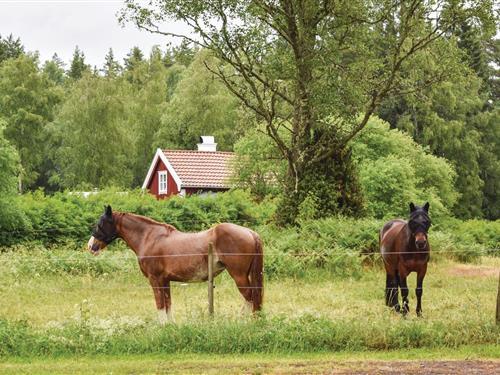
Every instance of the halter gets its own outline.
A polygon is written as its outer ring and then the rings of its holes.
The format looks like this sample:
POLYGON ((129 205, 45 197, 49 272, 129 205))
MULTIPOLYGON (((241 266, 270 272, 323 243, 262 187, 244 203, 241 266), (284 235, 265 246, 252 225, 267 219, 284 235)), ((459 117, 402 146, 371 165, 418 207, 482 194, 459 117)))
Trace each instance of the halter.
POLYGON ((421 232, 426 234, 427 236, 427 233, 431 225, 431 221, 428 215, 420 213, 421 214, 425 216, 426 222, 429 224, 427 225, 418 222, 414 222, 412 217, 413 215, 410 216, 410 220, 408 222, 408 228, 410 229, 410 233, 414 236, 418 233, 421 232), (417 227, 415 231, 412 230, 410 223, 410 222, 417 223, 417 227))
POLYGON ((117 233, 115 224, 113 220, 110 221, 113 225, 113 231, 109 235, 104 233, 104 232, 100 227, 98 223, 97 226, 97 231, 95 228, 92 232, 93 237, 103 242, 107 245, 117 238, 118 238, 118 233, 117 233))

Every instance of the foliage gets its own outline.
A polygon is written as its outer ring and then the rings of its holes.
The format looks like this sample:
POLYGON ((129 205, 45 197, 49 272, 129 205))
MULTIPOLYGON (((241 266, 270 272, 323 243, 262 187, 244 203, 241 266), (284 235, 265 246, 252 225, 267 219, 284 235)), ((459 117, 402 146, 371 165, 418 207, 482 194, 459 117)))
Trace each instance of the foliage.
POLYGON ((185 1, 165 1, 149 3, 127 0, 121 16, 121 21, 130 21, 144 30, 170 36, 179 36, 161 27, 166 19, 186 22, 194 35, 184 35, 183 39, 210 50, 218 60, 209 62, 205 65, 257 119, 265 123, 266 130, 287 162, 287 175, 283 183, 284 197, 278 215, 281 223, 294 223, 299 212, 298 207, 312 193, 324 209, 317 214, 357 213, 361 206, 360 192, 356 174, 349 157, 349 143, 365 125, 382 100, 394 92, 405 90, 419 91, 432 83, 439 82, 460 63, 453 51, 454 41, 445 37, 459 21, 478 17, 491 8, 473 3, 466 6, 453 0, 438 8, 431 0, 414 5, 390 1, 358 1, 339 4, 287 1, 271 5, 262 1, 221 1, 216 4, 185 1), (290 142, 286 142, 277 130, 286 123, 290 125, 290 142), (430 53, 439 60, 439 64, 425 64, 430 53), (409 80, 403 72, 409 65, 414 73, 409 80))
MULTIPOLYGON (((156 147, 194 149, 200 135, 215 135, 219 149, 237 151, 235 186, 249 190, 258 201, 272 201, 280 197, 276 220, 281 223, 305 221, 334 214, 357 215, 364 213, 380 218, 405 214, 407 200, 431 201, 433 215, 440 218, 450 213, 462 218, 482 217, 495 220, 500 216, 500 136, 498 100, 499 46, 492 2, 449 2, 435 30, 424 20, 432 3, 423 1, 421 8, 393 10, 400 2, 356 1, 339 5, 339 9, 316 8, 317 2, 302 2, 304 13, 277 12, 277 8, 261 8, 261 1, 221 2, 220 9, 211 4, 157 2, 167 7, 153 9, 153 13, 134 13, 141 8, 130 0, 123 15, 144 28, 153 27, 157 10, 178 19, 192 11, 212 15, 208 36, 218 36, 208 43, 204 36, 172 47, 154 47, 149 54, 135 46, 125 58, 123 71, 110 50, 104 70, 90 72, 82 51, 77 48, 67 70, 57 54, 40 66, 36 54, 27 53, 18 38, 0 36, 0 117, 5 123, 4 137, 19 155, 20 188, 25 192, 43 188, 48 194, 66 188, 82 190, 113 185, 127 188, 140 186, 156 147), (373 125, 366 115, 380 104, 378 115, 393 127, 406 131, 424 148, 420 149, 400 134, 373 125), (287 40, 283 22, 288 16, 297 30, 296 40, 287 40), (316 10, 321 14, 317 24, 309 22, 316 10), (219 16, 227 19, 227 25, 212 23, 219 16), (449 160, 456 175, 442 159, 433 158, 430 154, 449 160), (231 16, 241 14, 242 25, 231 16), (412 53, 413 42, 422 48, 412 53)), ((4 199, 3 211, 16 212, 15 204, 4 199)), ((21 220, 23 215, 6 215, 21 220)), ((292 1, 276 5, 296 4, 292 1)))
POLYGON ((19 158, 16 150, 8 141, 4 136, 4 123, 0 120, 0 196, 4 196, 16 192, 17 178, 19 170, 19 158))
POLYGON ((130 71, 134 70, 135 66, 143 61, 144 57, 143 53, 138 46, 134 46, 131 51, 127 54, 127 56, 124 60, 124 65, 125 70, 130 71))
POLYGON ((48 77, 53 82, 58 85, 62 85, 65 81, 64 63, 58 56, 55 52, 51 59, 46 61, 43 66, 43 71, 48 77))
POLYGON ((255 205, 246 192, 236 191, 209 196, 175 197, 165 200, 158 200, 152 195, 138 191, 121 192, 114 190, 107 190, 96 194, 92 194, 86 198, 78 193, 59 193, 49 196, 38 191, 13 198, 8 201, 10 209, 3 220, 11 220, 10 214, 14 223, 8 230, 0 228, 0 245, 6 245, 33 240, 48 244, 71 241, 83 242, 88 240, 91 230, 102 213, 104 205, 111 204, 114 210, 140 214, 175 226, 179 229, 187 231, 207 229, 218 222, 232 222, 243 225, 257 226, 266 222, 272 216, 274 206, 268 202, 264 205, 255 205), (18 215, 22 215, 23 220, 15 219, 18 215))
POLYGON ((257 127, 247 131, 234 145, 235 158, 232 166, 233 172, 233 178, 232 183, 239 188, 248 189, 255 198, 262 201, 266 196, 278 196, 281 190, 280 185, 286 170, 286 162, 280 157, 275 145, 270 138, 266 135, 261 127, 257 127))
MULTIPOLYGON (((454 35, 448 48, 448 54, 455 57, 454 77, 418 93, 411 93, 391 98, 383 103, 379 112, 380 117, 390 122, 391 126, 406 130, 420 144, 429 146, 431 153, 449 159, 457 172, 456 187, 460 195, 452 212, 461 218, 484 217, 495 219, 499 217, 500 197, 497 184, 500 178, 500 167, 499 152, 500 136, 496 124, 499 120, 498 99, 495 95, 495 48, 496 20, 493 12, 486 11, 493 6, 489 0, 482 3, 483 11, 475 22, 463 19, 453 30, 454 35)), ((432 49, 425 61, 426 65, 439 65, 443 62, 432 49)), ((410 80, 421 79, 410 64, 405 71, 410 80)), ((447 48, 439 43, 434 48, 447 48)), ((422 65, 424 61, 416 60, 415 64, 422 65)))
POLYGON ((54 157, 59 170, 52 176, 52 180, 59 182, 64 188, 120 186, 130 186, 132 181, 132 174, 130 167, 132 163, 129 157, 133 145, 130 132, 122 126, 127 117, 127 88, 123 82, 97 77, 86 73, 82 78, 75 82, 70 94, 66 99, 59 112, 52 126, 51 133, 54 142, 58 144, 54 157))
POLYGON ((163 114, 167 108, 168 92, 173 89, 169 80, 169 71, 165 66, 162 60, 162 55, 160 49, 153 49, 149 59, 143 61, 139 60, 130 66, 125 76, 132 78, 133 83, 130 89, 130 97, 128 101, 127 115, 124 119, 126 126, 133 132, 133 136, 134 151, 130 157, 132 167, 133 177, 132 186, 141 186, 155 152, 155 146, 157 141, 156 134, 161 126, 161 119, 163 114))
MULTIPOLYGON (((22 213, 19 212, 18 205, 13 201, 17 188, 19 169, 19 157, 16 150, 3 135, 3 123, 0 118, 0 236, 5 236, 9 231, 26 225, 25 219, 22 213)), ((4 242, 0 240, 0 244, 4 242)))
POLYGON ((70 67, 67 73, 68 77, 74 80, 77 80, 81 78, 85 72, 90 72, 90 66, 85 63, 85 57, 83 52, 76 46, 74 51, 72 60, 70 64, 70 67))
POLYGON ((119 73, 121 69, 121 67, 119 63, 114 59, 114 56, 112 48, 110 48, 105 58, 105 62, 104 66, 102 70, 105 76, 108 77, 112 78, 116 77, 119 73))
POLYGON ((26 55, 22 54, 18 58, 6 60, 0 67, 0 117, 4 118, 6 125, 4 134, 6 139, 15 147, 19 155, 22 167, 21 174, 22 188, 27 188, 35 186, 43 180, 44 171, 42 167, 46 153, 45 137, 44 128, 53 119, 55 107, 61 100, 62 93, 46 75, 39 70, 38 63, 38 57, 34 55, 26 55))
MULTIPOLYGON (((420 202, 430 201, 432 215, 437 218, 449 215, 458 197, 454 186, 455 174, 453 167, 444 159, 431 155, 427 150, 416 143, 406 134, 397 130, 390 130, 388 124, 374 117, 369 122, 366 127, 352 143, 352 156, 360 175, 360 182, 365 201, 365 212, 367 216, 378 218, 390 218, 400 216, 406 217, 408 204, 412 201, 420 202)), ((256 198, 261 199, 267 194, 276 195, 279 191, 279 181, 284 178, 285 172, 284 160, 276 159, 278 151, 273 143, 257 129, 246 134, 236 145, 235 181, 240 186, 249 189, 256 198)), ((319 205, 315 194, 309 194, 299 206, 298 221, 313 219, 324 215, 325 206, 319 205)))
POLYGON ((412 201, 421 202, 429 201, 432 207, 431 212, 434 217, 444 216, 449 214, 458 197, 454 187, 455 173, 453 167, 444 159, 429 154, 427 150, 413 141, 409 136, 399 130, 390 130, 388 124, 376 118, 372 118, 367 126, 353 143, 353 157, 357 160, 360 170, 360 177, 367 205, 367 215, 379 218, 389 218, 397 216, 406 216, 408 203, 412 201))
POLYGON ((15 39, 11 33, 7 38, 0 36, 0 66, 5 60, 13 58, 14 59, 25 53, 24 48, 19 38, 15 39))
POLYGON ((221 83, 215 78, 214 74, 208 71, 204 65, 213 63, 217 60, 207 51, 200 51, 188 68, 184 70, 164 115, 162 119, 162 124, 155 141, 156 145, 163 148, 186 149, 193 149, 199 141, 199 137, 203 135, 213 135, 218 145, 218 150, 232 151, 232 145, 236 142, 240 135, 238 120, 238 103, 221 83))

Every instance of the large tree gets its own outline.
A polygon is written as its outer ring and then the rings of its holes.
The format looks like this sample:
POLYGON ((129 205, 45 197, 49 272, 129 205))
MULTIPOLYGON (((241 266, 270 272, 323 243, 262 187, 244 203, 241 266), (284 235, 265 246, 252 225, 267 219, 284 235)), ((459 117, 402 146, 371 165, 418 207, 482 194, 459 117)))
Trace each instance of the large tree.
POLYGON ((199 137, 203 135, 214 135, 219 150, 230 151, 242 133, 238 128, 239 116, 238 109, 240 104, 221 82, 215 79, 214 74, 206 70, 204 63, 213 60, 209 51, 200 51, 188 68, 184 71, 166 110, 162 120, 162 125, 156 138, 156 144, 160 147, 166 147, 186 149, 193 149, 199 141, 199 137))
MULTIPOLYGON (((460 196, 454 209, 454 214, 462 218, 483 217, 494 219, 499 217, 500 205, 499 181, 500 177, 500 165, 498 148, 500 137, 498 126, 492 125, 499 122, 498 98, 494 94, 495 75, 493 60, 488 54, 488 45, 495 35, 491 30, 491 16, 486 13, 474 21, 474 27, 469 20, 461 22, 453 32, 453 37, 457 42, 453 52, 462 63, 456 66, 454 78, 409 95, 385 99, 378 111, 379 115, 390 123, 392 127, 403 129, 412 135, 417 142, 428 147, 436 155, 444 157, 451 161, 457 172, 456 186, 460 196)), ((415 76, 416 67, 408 66, 403 71, 408 77, 415 76)), ((431 55, 426 61, 427 65, 442 64, 431 55)), ((436 43, 432 48, 436 49, 441 48, 441 43, 436 43)))
POLYGON ((54 158, 56 167, 51 182, 66 188, 76 189, 99 188, 110 186, 129 187, 132 180, 131 161, 134 154, 130 131, 123 125, 126 121, 130 104, 128 91, 122 80, 114 80, 96 76, 87 72, 73 85, 51 128, 52 142, 56 146, 54 158))
POLYGON ((43 164, 45 157, 45 135, 44 131, 47 124, 53 120, 55 108, 61 99, 61 91, 49 77, 38 68, 38 56, 21 54, 18 58, 6 60, 0 67, 0 117, 4 118, 6 125, 4 135, 16 149, 20 157, 22 169, 20 180, 20 189, 38 187, 38 180, 43 177, 43 164))
POLYGON ((16 150, 8 141, 4 136, 4 130, 5 124, 0 118, 0 196, 4 196, 8 194, 12 194, 16 192, 17 183, 17 179, 19 171, 19 158, 16 150))
POLYGON ((141 29, 170 36, 179 36, 212 51, 222 63, 205 64, 246 107, 265 123, 267 133, 273 140, 288 164, 280 216, 281 222, 288 223, 295 221, 301 202, 308 196, 313 196, 325 215, 340 212, 358 212, 361 205, 359 186, 350 158, 349 143, 364 127, 383 99, 392 94, 413 91, 444 79, 455 58, 449 54, 446 36, 459 22, 478 11, 471 6, 465 10, 464 1, 403 0, 353 1, 286 0, 280 1, 248 0, 183 1, 173 0, 153 1, 146 5, 136 0, 127 0, 121 19, 132 21, 141 29), (161 27, 169 19, 182 21, 191 27, 192 35, 180 35, 161 27), (401 75, 401 70, 415 59, 421 59, 423 63, 419 65, 420 80, 410 80, 401 75), (424 62, 428 53, 438 54, 441 64, 429 67, 424 62), (438 40, 443 47, 437 50, 428 48, 438 40), (280 128, 288 129, 288 140, 281 137, 280 128))
POLYGON ((126 71, 124 80, 127 82, 132 82, 131 89, 131 99, 127 121, 127 125, 134 135, 134 150, 135 152, 131 158, 133 162, 132 168, 134 175, 133 186, 141 186, 150 163, 155 151, 156 134, 161 126, 161 118, 166 109, 169 88, 168 75, 168 70, 163 62, 163 56, 160 50, 154 47, 148 60, 137 61, 126 71))

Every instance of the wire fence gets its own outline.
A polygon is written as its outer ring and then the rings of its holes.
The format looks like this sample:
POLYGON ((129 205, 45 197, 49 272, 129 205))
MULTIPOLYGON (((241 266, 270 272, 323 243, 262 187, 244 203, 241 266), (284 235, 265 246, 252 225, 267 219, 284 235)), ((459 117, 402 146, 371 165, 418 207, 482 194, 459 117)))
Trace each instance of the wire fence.
MULTIPOLYGON (((408 252, 360 252, 353 250, 341 252, 333 250, 332 252, 312 250, 307 252, 268 252, 258 253, 216 252, 215 255, 220 256, 251 256, 262 255, 265 257, 304 257, 319 256, 350 257, 383 257, 384 255, 415 254, 462 254, 467 251, 461 250, 416 251, 408 252)), ((93 254, 93 257, 89 257, 87 252, 82 251, 67 257, 50 256, 50 250, 46 250, 48 257, 32 257, 28 259, 25 257, 23 261, 35 262, 58 261, 64 262, 71 261, 94 260, 104 262, 118 260, 137 260, 188 257, 207 257, 207 253, 202 252, 192 253, 179 253, 155 255, 127 255, 121 254, 103 255, 107 250, 103 250, 98 254, 93 254), (78 257, 82 254, 86 254, 84 258, 78 257)), ((491 255, 497 252, 500 256, 500 249, 476 249, 473 254, 487 255, 491 255)), ((19 261, 19 259, 13 259, 5 258, 10 254, 6 252, 0 255, 0 262, 6 262, 19 261)))

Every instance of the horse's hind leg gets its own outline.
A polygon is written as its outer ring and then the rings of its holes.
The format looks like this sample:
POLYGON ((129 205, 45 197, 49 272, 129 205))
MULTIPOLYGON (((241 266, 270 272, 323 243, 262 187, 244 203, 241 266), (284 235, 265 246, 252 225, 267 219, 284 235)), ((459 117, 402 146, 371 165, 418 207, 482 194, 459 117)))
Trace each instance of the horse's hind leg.
POLYGON ((385 296, 385 300, 386 306, 390 306, 391 298, 391 277, 387 272, 386 277, 386 281, 385 296))
POLYGON ((234 280, 237 286, 239 291, 243 297, 245 301, 245 305, 244 305, 242 310, 253 311, 252 291, 252 287, 249 279, 247 275, 236 275, 230 272, 229 268, 228 270, 230 274, 234 280))

